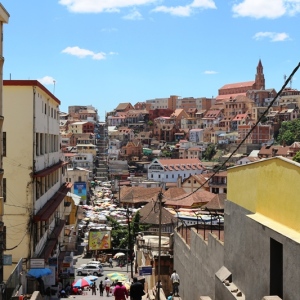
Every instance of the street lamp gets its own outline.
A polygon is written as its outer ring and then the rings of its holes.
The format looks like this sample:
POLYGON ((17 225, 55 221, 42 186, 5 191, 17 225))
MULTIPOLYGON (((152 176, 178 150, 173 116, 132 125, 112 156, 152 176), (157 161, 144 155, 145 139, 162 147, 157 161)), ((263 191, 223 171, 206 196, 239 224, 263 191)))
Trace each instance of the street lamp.
MULTIPOLYGON (((128 230, 128 246, 130 257, 130 266, 131 276, 131 280, 133 277, 133 269, 132 252, 132 241, 130 225, 130 221, 129 216, 130 212, 128 206, 127 208, 126 214, 127 218, 128 230)), ((128 265, 128 256, 127 258, 127 267, 128 265)))

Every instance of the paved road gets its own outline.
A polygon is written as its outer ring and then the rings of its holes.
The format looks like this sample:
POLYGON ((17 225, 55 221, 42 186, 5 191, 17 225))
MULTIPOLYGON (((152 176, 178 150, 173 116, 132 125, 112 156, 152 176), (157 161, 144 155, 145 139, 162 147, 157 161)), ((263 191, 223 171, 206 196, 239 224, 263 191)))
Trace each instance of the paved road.
MULTIPOLYGON (((108 264, 103 264, 104 270, 103 275, 99 277, 96 281, 97 288, 101 280, 105 281, 104 280, 107 274, 114 272, 119 272, 125 275, 129 280, 130 278, 130 265, 126 266, 122 268, 118 267, 116 267, 116 261, 114 261, 113 264, 113 268, 110 268, 108 264)), ((113 300, 114 298, 111 294, 108 298, 104 292, 104 296, 100 296, 99 291, 100 290, 96 290, 96 295, 92 295, 92 291, 86 291, 86 295, 72 295, 68 297, 71 298, 75 298, 78 300, 82 299, 85 300, 90 300, 100 298, 104 300, 108 299, 113 300)), ((81 264, 85 264, 93 259, 89 258, 84 258, 80 255, 74 258, 77 260, 75 267, 78 268, 81 264)), ((75 279, 76 280, 83 277, 85 276, 77 276, 76 274, 75 279)))

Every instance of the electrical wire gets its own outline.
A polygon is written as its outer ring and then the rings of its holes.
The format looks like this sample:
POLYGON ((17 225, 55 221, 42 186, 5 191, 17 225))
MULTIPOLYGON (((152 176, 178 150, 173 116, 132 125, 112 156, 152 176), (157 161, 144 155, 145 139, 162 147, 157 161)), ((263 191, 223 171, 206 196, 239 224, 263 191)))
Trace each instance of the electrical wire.
MULTIPOLYGON (((253 126, 238 145, 237 146, 236 148, 222 164, 222 165, 217 168, 206 180, 205 182, 200 185, 197 189, 181 198, 177 198, 176 201, 182 200, 187 198, 191 195, 195 193, 199 190, 215 176, 227 163, 231 158, 237 151, 246 140, 268 112, 271 107, 272 107, 274 103, 281 94, 294 75, 298 70, 300 66, 300 62, 294 69, 285 82, 278 93, 277 94, 269 104, 265 110, 253 126)), ((167 200, 171 200, 173 199, 169 199, 167 200)))

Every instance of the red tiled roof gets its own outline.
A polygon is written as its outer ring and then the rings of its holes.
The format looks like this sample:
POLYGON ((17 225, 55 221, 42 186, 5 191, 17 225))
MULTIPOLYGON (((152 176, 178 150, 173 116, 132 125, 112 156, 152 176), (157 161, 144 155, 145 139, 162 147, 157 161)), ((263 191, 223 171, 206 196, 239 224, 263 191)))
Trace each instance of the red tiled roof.
POLYGON ((252 87, 255 82, 256 81, 249 81, 245 82, 242 82, 226 84, 218 90, 226 89, 237 88, 248 87, 252 89, 252 87))
POLYGON ((247 118, 247 114, 239 114, 235 116, 232 120, 233 121, 237 121, 242 120, 246 118, 247 118))

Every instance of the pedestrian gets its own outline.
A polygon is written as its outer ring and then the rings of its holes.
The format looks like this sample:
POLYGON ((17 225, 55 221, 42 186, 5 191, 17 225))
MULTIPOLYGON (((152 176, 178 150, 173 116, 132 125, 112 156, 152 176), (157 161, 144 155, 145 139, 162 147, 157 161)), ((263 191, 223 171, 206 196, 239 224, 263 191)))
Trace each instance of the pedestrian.
POLYGON ((176 270, 174 270, 170 278, 172 283, 173 289, 173 295, 175 296, 179 296, 179 290, 180 280, 179 276, 176 272, 176 270))
POLYGON ((107 277, 105 277, 105 280, 104 282, 105 290, 108 297, 109 295, 111 283, 110 279, 107 277))
POLYGON ((128 292, 126 288, 122 283, 123 282, 119 281, 118 282, 114 290, 113 294, 115 298, 115 300, 127 300, 128 296, 128 292))
POLYGON ((92 291, 92 295, 96 295, 96 284, 94 281, 91 286, 92 291))
POLYGON ((133 280, 133 282, 130 287, 130 299, 133 300, 141 300, 143 295, 145 295, 144 288, 141 282, 138 282, 137 277, 134 277, 133 280))
POLYGON ((103 296, 104 288, 104 286, 103 281, 100 281, 99 288, 100 296, 103 296))
POLYGON ((113 262, 111 256, 109 259, 109 265, 112 269, 113 267, 113 262))

